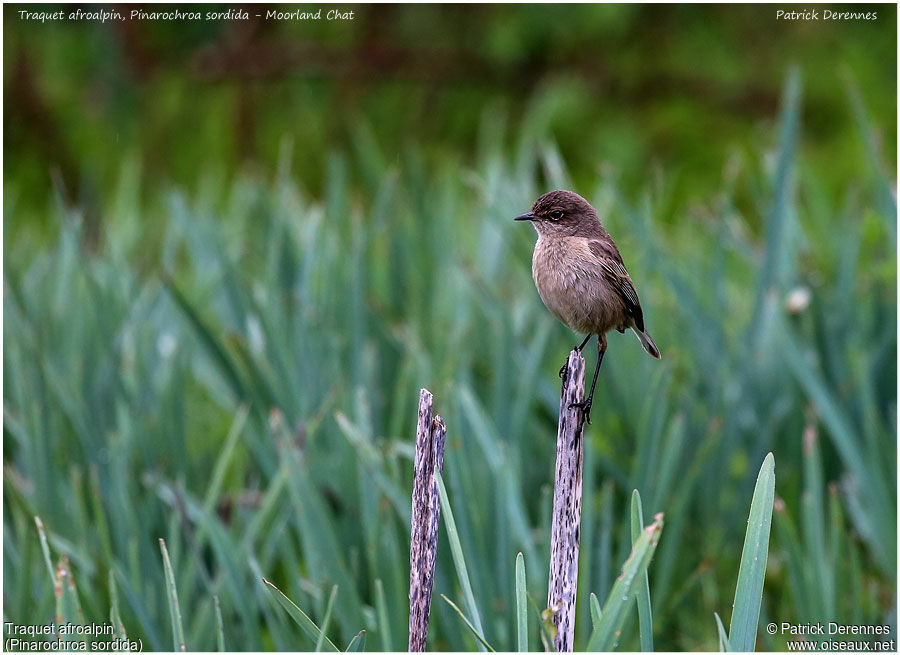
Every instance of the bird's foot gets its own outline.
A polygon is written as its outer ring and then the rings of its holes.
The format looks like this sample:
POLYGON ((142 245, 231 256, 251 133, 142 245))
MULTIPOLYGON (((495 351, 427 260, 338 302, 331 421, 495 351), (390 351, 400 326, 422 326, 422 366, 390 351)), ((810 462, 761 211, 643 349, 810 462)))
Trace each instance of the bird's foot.
POLYGON ((574 402, 569 404, 569 407, 572 408, 576 407, 582 409, 585 419, 588 424, 591 424, 590 416, 590 412, 592 404, 592 399, 589 398, 588 400, 580 402, 574 402))
POLYGON ((563 365, 559 370, 558 374, 560 378, 563 378, 565 372, 568 366, 568 358, 565 363, 563 365))

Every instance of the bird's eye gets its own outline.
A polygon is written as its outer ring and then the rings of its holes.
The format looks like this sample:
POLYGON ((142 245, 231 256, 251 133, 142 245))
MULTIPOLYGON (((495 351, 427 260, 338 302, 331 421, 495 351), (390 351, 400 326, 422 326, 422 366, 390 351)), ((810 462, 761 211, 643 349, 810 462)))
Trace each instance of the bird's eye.
POLYGON ((554 220, 559 220, 563 217, 563 212, 559 210, 555 210, 551 212, 550 213, 550 217, 554 220))

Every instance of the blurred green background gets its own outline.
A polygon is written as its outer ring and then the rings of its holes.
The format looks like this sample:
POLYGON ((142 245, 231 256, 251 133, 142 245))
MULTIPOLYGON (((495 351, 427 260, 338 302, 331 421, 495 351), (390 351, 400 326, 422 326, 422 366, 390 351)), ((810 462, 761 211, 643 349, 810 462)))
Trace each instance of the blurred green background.
MULTIPOLYGON (((254 17, 275 6, 251 5, 249 21, 24 22, 18 5, 4 5, 4 610, 7 622, 51 621, 57 605, 33 516, 46 526, 52 560, 69 557, 84 618, 104 622, 114 606, 127 633, 155 650, 173 646, 158 537, 167 539, 189 649, 216 648, 214 596, 220 601, 227 649, 309 649, 314 646, 271 599, 260 578, 270 579, 320 623, 333 585, 339 585, 328 635, 340 646, 366 628, 368 649, 405 649, 412 447, 419 387, 429 387, 449 427, 445 476, 486 637, 498 649, 515 647, 513 560, 523 550, 535 606, 544 607, 560 364, 577 339, 545 311, 529 278, 533 230, 510 220, 551 187, 576 189, 597 207, 629 266, 663 361, 652 361, 632 337, 611 336, 587 437, 577 642, 583 648, 589 632, 588 593, 604 598, 629 552, 627 509, 632 488, 641 490, 646 520, 661 510, 667 519, 649 577, 658 649, 717 649, 714 611, 728 622, 752 487, 766 451, 775 453, 777 500, 761 621, 887 624, 896 639, 896 5, 815 7, 820 11, 876 11, 878 20, 778 21, 775 6, 579 5, 351 5, 353 21, 265 21, 254 17)), ((432 649, 474 650, 476 643, 439 594, 462 601, 443 528, 430 636, 432 649)), ((785 637, 760 631, 758 649, 784 649, 785 637)), ((638 648, 635 618, 619 644, 638 648)), ((207 12, 230 6, 177 7, 207 12)))

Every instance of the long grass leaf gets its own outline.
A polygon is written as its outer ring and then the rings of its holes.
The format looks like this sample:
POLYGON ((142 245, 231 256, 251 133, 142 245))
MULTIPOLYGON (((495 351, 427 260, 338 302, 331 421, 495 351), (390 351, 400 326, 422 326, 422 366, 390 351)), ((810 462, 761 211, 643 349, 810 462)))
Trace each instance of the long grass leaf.
POLYGON ((643 530, 623 567, 621 575, 617 578, 605 603, 598 623, 593 631, 587 646, 587 651, 611 651, 617 646, 625 621, 637 595, 642 575, 647 569, 658 544, 663 525, 663 515, 658 513, 653 523, 643 530))
POLYGON ((108 575, 108 582, 110 597, 110 623, 113 627, 116 637, 124 640, 127 639, 127 634, 123 623, 121 617, 119 602, 118 590, 115 581, 115 572, 110 568, 108 575))
POLYGON ((381 579, 375 579, 375 595, 376 611, 378 623, 378 628, 381 638, 382 651, 389 652, 393 651, 390 623, 388 619, 387 605, 384 592, 384 587, 381 579))
POLYGON ((216 625, 217 648, 218 652, 224 652, 225 650, 224 627, 219 599, 218 595, 213 595, 216 625))
POLYGON ((485 639, 481 633, 469 620, 458 606, 452 602, 449 598, 442 594, 441 596, 451 607, 458 615, 483 647, 491 652, 496 652, 485 639))
MULTIPOLYGON (((82 611, 70 561, 66 554, 61 554, 57 568, 54 589, 56 597, 56 623, 58 628, 65 626, 79 626, 84 624, 84 615, 82 611)), ((59 629, 59 636, 62 641, 71 643, 76 642, 79 646, 70 646, 70 648, 81 649, 86 642, 85 637, 76 631, 68 631, 64 633, 59 629)))
MULTIPOLYGON (((644 571, 641 582, 638 587, 637 596, 641 648, 642 652, 653 652, 652 620, 648 573, 644 571)), ((632 496, 631 509, 631 533, 632 547, 634 547, 643 530, 643 513, 641 499, 638 489, 634 489, 632 496)))
POLYGON ((897 236, 897 202, 893 179, 884 163, 881 148, 881 141, 870 119, 860 90, 856 82, 845 69, 843 76, 847 94, 849 98, 857 130, 864 144, 869 165, 878 183, 877 188, 877 197, 879 213, 885 220, 895 241, 897 236))
POLYGON ((214 331, 203 319, 183 293, 179 289, 172 280, 166 279, 166 287, 176 304, 180 309, 209 353, 219 366, 223 374, 228 381, 232 391, 237 399, 243 400, 248 398, 246 387, 233 361, 215 335, 214 331))
POLYGON ((48 542, 44 526, 42 521, 39 516, 34 516, 34 520, 38 531, 42 554, 51 582, 55 584, 56 575, 52 561, 48 542))
POLYGON ((779 138, 779 150, 772 190, 773 198, 772 205, 767 213, 765 229, 765 259, 760 266, 754 314, 749 326, 753 350, 759 346, 768 331, 763 329, 767 315, 771 310, 773 291, 779 290, 786 280, 788 274, 791 219, 791 210, 793 198, 793 172, 800 113, 801 78, 798 69, 793 69, 789 72, 785 87, 779 138))
MULTIPOLYGON (((312 639, 314 643, 318 642, 320 635, 323 634, 316 624, 294 603, 273 584, 264 578, 263 581, 272 596, 302 630, 312 639)), ((323 641, 323 645, 335 652, 340 651, 326 635, 323 641)))
POLYGON ((872 549, 885 572, 892 577, 896 577, 896 511, 882 511, 887 507, 896 507, 896 497, 887 490, 895 485, 885 480, 881 474, 880 455, 876 453, 867 453, 861 438, 833 392, 828 386, 819 368, 811 364, 790 335, 786 334, 782 340, 784 360, 800 385, 815 405, 831 441, 853 478, 852 487, 861 501, 859 510, 850 514, 859 532, 872 549), (872 462, 873 457, 878 463, 872 462))
POLYGON ((346 652, 359 652, 364 651, 365 647, 366 635, 366 630, 362 630, 355 635, 346 648, 346 652))
POLYGON ((249 412, 249 405, 243 404, 238 409, 233 420, 221 451, 214 466, 203 504, 204 510, 208 513, 212 511, 216 501, 220 496, 223 482, 241 433, 246 422, 249 412))
POLYGON ((719 648, 720 652, 726 652, 731 650, 729 639, 721 620, 719 614, 714 612, 714 616, 717 627, 719 648))
POLYGON ((524 558, 523 554, 519 552, 516 558, 516 605, 517 627, 517 648, 519 652, 528 652, 527 601, 526 576, 524 558))
POLYGON ((774 456, 769 452, 762 465, 753 495, 741 559, 729 634, 729 642, 732 650, 743 652, 754 651, 766 569, 775 490, 774 456))
POLYGON ((165 581, 173 634, 174 650, 179 651, 186 651, 186 647, 180 607, 177 592, 174 573, 164 539, 160 538, 159 543, 164 565, 165 581))
POLYGON ((326 632, 329 626, 334 605, 338 590, 338 586, 335 584, 332 588, 323 618, 321 623, 319 635, 316 643, 315 652, 321 652, 324 641, 326 632))
POLYGON ((436 475, 443 517, 447 531, 452 555, 465 602, 471 614, 475 630, 479 634, 484 633, 470 583, 466 565, 452 511, 441 474, 436 471, 436 475))
POLYGON ((599 600, 595 593, 591 592, 589 601, 592 626, 592 630, 597 628, 602 615, 601 605, 600 607, 599 600))

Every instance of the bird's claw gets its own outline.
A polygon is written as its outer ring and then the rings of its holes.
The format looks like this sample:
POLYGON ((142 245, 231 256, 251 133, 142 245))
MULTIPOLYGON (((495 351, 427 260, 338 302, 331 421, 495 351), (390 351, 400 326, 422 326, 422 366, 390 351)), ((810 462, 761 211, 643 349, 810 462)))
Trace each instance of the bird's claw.
POLYGON ((576 407, 582 409, 585 419, 588 424, 591 424, 590 415, 590 411, 592 403, 589 401, 584 401, 580 402, 573 402, 569 404, 570 409, 576 407))

